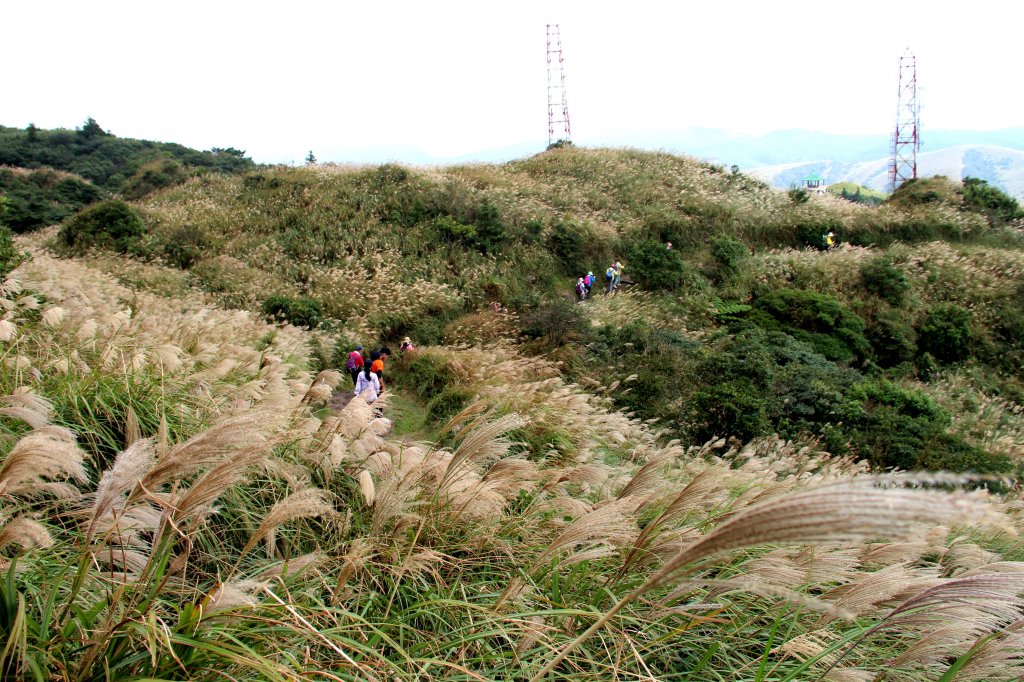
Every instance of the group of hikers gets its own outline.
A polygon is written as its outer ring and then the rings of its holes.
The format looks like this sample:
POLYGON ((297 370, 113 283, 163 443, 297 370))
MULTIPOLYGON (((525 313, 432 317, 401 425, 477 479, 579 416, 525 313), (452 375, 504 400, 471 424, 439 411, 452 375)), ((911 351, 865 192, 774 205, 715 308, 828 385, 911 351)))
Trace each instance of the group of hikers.
MULTIPOLYGON (((373 404, 385 390, 384 363, 391 354, 391 349, 385 346, 371 352, 368 358, 363 355, 363 345, 358 345, 348 355, 346 363, 346 369, 353 381, 355 396, 362 396, 368 404, 373 404)), ((412 342, 409 337, 405 337, 400 348, 403 352, 415 350, 416 346, 412 342)))
MULTIPOLYGON (((623 266, 620 260, 616 259, 605 271, 606 287, 605 294, 611 294, 620 287, 623 266)), ((594 284, 596 280, 593 271, 588 271, 586 275, 578 278, 575 289, 577 298, 581 302, 590 296, 594 284)))

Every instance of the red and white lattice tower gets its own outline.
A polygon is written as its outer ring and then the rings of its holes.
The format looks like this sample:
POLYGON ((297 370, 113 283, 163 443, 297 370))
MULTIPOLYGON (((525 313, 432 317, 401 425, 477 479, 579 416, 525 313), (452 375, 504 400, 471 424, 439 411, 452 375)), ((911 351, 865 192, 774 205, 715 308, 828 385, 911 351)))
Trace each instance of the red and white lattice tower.
POLYGON ((917 157, 920 147, 920 122, 919 117, 920 109, 917 96, 916 58, 908 47, 899 62, 899 79, 896 127, 891 139, 891 158, 889 170, 889 190, 893 191, 907 180, 917 178, 917 157))
POLYGON ((548 105, 548 142, 549 146, 559 141, 571 142, 570 124, 565 82, 565 73, 559 26, 558 24, 547 24, 547 53, 548 105))

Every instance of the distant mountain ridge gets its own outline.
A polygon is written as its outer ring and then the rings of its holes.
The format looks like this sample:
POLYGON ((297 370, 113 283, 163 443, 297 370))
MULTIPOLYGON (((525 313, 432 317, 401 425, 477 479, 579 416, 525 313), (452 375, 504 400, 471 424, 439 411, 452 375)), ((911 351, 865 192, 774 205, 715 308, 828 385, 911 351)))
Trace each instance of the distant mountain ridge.
MULTIPOLYGON (((734 165, 781 188, 787 188, 794 182, 798 183, 811 172, 817 172, 831 182, 848 180, 884 191, 887 180, 885 166, 890 152, 888 135, 848 135, 802 130, 779 130, 760 135, 742 134, 714 128, 691 127, 677 130, 624 130, 576 140, 578 145, 586 147, 627 147, 650 150, 662 150, 703 159, 726 166, 734 165)), ((922 175, 941 174, 961 178, 965 175, 982 178, 1019 198, 1024 197, 1024 127, 988 131, 927 129, 923 135, 923 150, 920 157, 920 171, 922 175)), ((446 157, 438 157, 411 147, 335 148, 321 155, 321 161, 372 163, 393 161, 424 165, 446 165, 470 162, 499 163, 530 156, 544 150, 546 141, 538 139, 446 157)))
MULTIPOLYGON (((1024 151, 996 145, 975 145, 961 144, 934 151, 924 152, 918 155, 918 175, 923 176, 942 175, 955 179, 962 179, 969 176, 982 179, 1019 199, 1024 199, 1024 151)), ((844 181, 853 182, 880 191, 888 191, 889 158, 885 156, 868 161, 854 162, 841 162, 830 160, 786 163, 749 169, 748 173, 780 188, 800 185, 807 176, 813 173, 820 175, 829 183, 844 181)))

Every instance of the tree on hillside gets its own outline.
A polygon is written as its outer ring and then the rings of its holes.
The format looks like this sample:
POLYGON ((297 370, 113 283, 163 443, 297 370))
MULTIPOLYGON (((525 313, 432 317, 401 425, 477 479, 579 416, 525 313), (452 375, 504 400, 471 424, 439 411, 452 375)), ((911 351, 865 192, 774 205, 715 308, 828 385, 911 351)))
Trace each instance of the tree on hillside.
POLYGON ((30 122, 26 129, 26 138, 28 142, 33 143, 38 140, 38 132, 39 130, 35 124, 30 122))
POLYGON ((312 150, 311 149, 305 158, 305 163, 308 165, 313 165, 317 163, 317 160, 312 150))
POLYGON ((89 139, 96 137, 100 137, 109 135, 108 131, 104 131, 94 118, 88 117, 86 121, 78 132, 83 137, 89 139))

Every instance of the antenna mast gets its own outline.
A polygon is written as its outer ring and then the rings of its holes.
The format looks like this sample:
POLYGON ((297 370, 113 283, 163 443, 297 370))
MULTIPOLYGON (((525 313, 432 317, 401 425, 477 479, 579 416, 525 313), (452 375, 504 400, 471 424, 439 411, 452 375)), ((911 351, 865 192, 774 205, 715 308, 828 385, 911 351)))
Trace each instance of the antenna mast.
POLYGON ((891 159, 889 171, 889 188, 892 192, 906 180, 917 178, 917 155, 920 148, 920 122, 919 117, 920 109, 917 98, 916 57, 908 47, 900 59, 896 127, 891 139, 891 159))
POLYGON ((566 93, 564 64, 558 24, 547 24, 547 42, 548 116, 548 146, 562 140, 571 142, 570 124, 566 93), (556 117, 556 90, 560 96, 561 118, 556 117))

